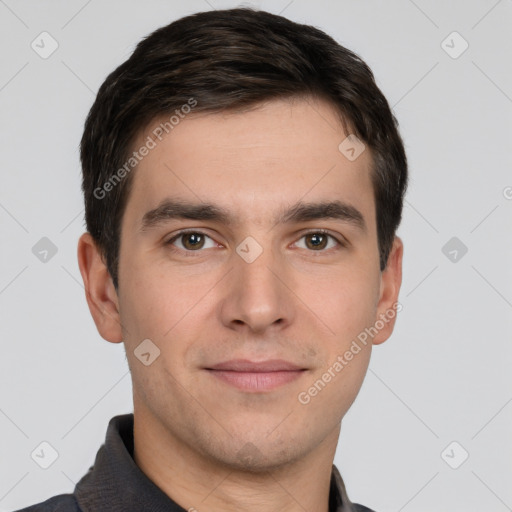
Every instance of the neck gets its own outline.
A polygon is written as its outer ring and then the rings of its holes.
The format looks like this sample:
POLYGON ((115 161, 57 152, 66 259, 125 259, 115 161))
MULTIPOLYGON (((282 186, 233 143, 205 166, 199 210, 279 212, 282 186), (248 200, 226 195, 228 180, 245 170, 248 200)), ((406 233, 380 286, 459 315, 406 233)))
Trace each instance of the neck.
POLYGON ((266 510, 279 510, 283 512, 329 512, 329 494, 332 465, 340 430, 339 425, 324 439, 322 443, 304 457, 267 471, 257 472, 242 471, 206 457, 187 444, 179 440, 160 423, 143 410, 139 411, 134 408, 134 459, 138 467, 172 500, 189 512, 260 512, 266 510))

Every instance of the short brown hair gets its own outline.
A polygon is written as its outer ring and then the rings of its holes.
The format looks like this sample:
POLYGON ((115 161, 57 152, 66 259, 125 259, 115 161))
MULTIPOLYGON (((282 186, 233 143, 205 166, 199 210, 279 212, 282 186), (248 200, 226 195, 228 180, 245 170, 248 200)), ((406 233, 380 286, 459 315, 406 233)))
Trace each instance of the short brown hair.
POLYGON ((376 217, 381 271, 385 268, 402 212, 403 200, 407 184, 407 161, 397 122, 369 67, 355 54, 315 27, 293 22, 281 16, 249 8, 237 8, 197 13, 180 19, 155 31, 140 42, 131 56, 106 78, 86 119, 80 150, 82 167, 86 225, 101 251, 114 284, 117 289, 121 222, 133 179, 133 173, 122 172, 122 178, 104 194, 97 193, 127 162, 135 139, 152 120, 171 113, 194 100, 194 112, 217 112, 247 108, 272 99, 299 97, 311 97, 325 100, 334 107, 347 133, 355 134, 370 149, 373 160, 372 178, 376 208, 376 217))

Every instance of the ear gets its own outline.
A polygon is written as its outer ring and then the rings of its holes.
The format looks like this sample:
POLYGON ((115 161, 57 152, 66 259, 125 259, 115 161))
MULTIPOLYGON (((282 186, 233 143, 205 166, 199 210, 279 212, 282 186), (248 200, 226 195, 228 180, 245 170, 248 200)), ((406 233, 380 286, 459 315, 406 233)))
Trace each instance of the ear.
POLYGON ((118 296, 111 277, 103 260, 102 255, 91 234, 86 231, 79 239, 77 252, 79 268, 83 279, 87 302, 99 334, 106 340, 113 343, 118 343, 122 341, 122 330, 120 320, 118 296))
POLYGON ((387 266, 382 272, 381 277, 380 296, 377 308, 376 327, 381 327, 371 342, 375 345, 381 344, 389 338, 393 331, 397 314, 403 308, 398 302, 398 298, 402 280, 402 269, 403 243, 399 237, 395 237, 388 259, 387 266))

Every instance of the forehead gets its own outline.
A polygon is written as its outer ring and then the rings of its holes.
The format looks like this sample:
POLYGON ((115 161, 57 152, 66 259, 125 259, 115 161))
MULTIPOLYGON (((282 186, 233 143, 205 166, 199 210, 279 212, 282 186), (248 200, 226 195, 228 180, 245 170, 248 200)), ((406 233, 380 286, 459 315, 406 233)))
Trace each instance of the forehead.
POLYGON ((127 211, 136 210, 131 221, 138 222, 146 211, 156 207, 165 197, 182 198, 191 201, 215 204, 241 217, 251 217, 253 221, 263 222, 265 218, 275 217, 274 213, 282 208, 283 203, 294 204, 298 202, 336 200, 357 204, 369 215, 373 209, 373 193, 370 176, 371 168, 371 152, 365 151, 352 161, 338 148, 349 134, 345 133, 335 109, 319 99, 272 100, 246 112, 199 113, 185 116, 159 139, 153 134, 170 119, 166 116, 154 120, 134 144, 135 149, 143 145, 149 136, 156 144, 135 168, 127 211))

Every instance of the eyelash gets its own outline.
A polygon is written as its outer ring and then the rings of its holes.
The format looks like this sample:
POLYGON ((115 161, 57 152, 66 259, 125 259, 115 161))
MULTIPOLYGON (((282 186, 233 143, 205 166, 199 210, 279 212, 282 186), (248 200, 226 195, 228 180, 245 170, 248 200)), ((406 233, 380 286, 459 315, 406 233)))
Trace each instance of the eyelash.
MULTIPOLYGON (((178 251, 186 254, 186 256, 194 256, 194 253, 198 253, 202 252, 202 249, 195 250, 189 250, 177 248, 173 246, 173 243, 181 237, 190 234, 198 234, 209 238, 213 240, 214 239, 202 231, 189 229, 181 231, 165 242, 165 244, 171 247, 173 251, 178 251)), ((347 246, 347 243, 332 234, 328 231, 323 229, 315 229, 301 235, 300 240, 309 235, 318 234, 329 237, 337 243, 339 247, 319 250, 318 251, 310 250, 309 252, 316 253, 330 253, 333 249, 338 250, 347 246)))

